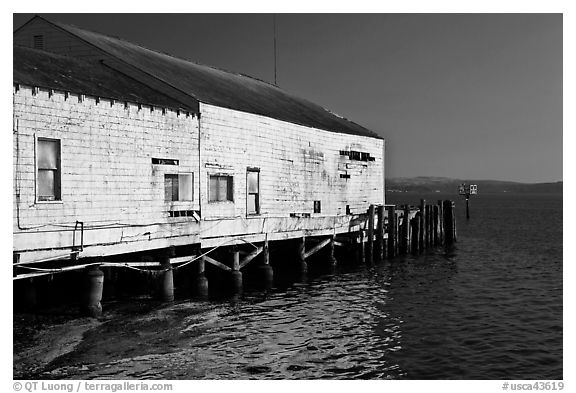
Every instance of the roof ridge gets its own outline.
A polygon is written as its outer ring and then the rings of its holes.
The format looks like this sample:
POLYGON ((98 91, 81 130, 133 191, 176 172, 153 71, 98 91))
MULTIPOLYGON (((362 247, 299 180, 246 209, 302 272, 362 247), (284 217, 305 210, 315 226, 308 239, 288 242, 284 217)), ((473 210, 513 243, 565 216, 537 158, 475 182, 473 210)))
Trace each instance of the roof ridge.
MULTIPOLYGON (((382 139, 381 135, 318 104, 266 81, 244 74, 204 64, 144 46, 120 37, 116 37, 91 30, 60 22, 53 22, 42 17, 36 16, 45 22, 81 40, 123 64, 143 73, 165 85, 167 89, 204 103, 261 115, 293 123, 334 132, 374 137, 382 139), (179 68, 178 72, 185 72, 180 80, 163 68, 158 68, 155 62, 179 68), (152 63, 145 65, 138 63, 138 55, 150 59, 152 63), (135 58, 124 56, 122 50, 135 54, 135 58), (202 78, 194 80, 185 79, 189 76, 202 78), (241 90, 229 90, 235 88, 241 90)), ((170 92, 164 92, 169 96, 176 99, 170 92)))
POLYGON ((56 25, 68 31, 67 27, 80 30, 121 41, 129 44, 134 45, 153 52, 174 58, 175 59, 188 62, 199 66, 214 69, 219 71, 252 79, 266 84, 276 88, 280 88, 277 85, 262 79, 246 74, 207 64, 190 59, 183 56, 179 56, 160 50, 151 48, 137 42, 131 41, 121 37, 107 34, 94 30, 81 27, 78 26, 57 21, 52 21, 38 15, 36 16, 48 22, 56 25))

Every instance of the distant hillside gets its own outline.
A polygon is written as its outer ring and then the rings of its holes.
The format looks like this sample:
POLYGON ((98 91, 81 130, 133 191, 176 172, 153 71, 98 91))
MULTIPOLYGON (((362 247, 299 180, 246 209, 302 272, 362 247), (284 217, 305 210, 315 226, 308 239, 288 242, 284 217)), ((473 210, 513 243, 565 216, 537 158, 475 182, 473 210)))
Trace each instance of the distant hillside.
POLYGON ((412 178, 386 178, 386 192, 406 192, 429 193, 439 192, 442 193, 456 193, 459 184, 464 183, 478 185, 479 193, 549 193, 562 194, 563 188, 563 182, 545 183, 525 183, 489 180, 482 180, 456 179, 441 177, 416 177, 412 178))

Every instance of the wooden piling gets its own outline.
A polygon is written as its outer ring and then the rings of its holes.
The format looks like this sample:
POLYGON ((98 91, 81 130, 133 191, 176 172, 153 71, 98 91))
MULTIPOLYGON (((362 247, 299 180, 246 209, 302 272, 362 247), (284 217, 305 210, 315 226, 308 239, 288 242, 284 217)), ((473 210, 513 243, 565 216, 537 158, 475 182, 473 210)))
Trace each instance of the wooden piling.
POLYGON ((429 204, 431 205, 428 205, 429 213, 429 229, 428 234, 430 248, 434 246, 434 216, 433 205, 429 204))
POLYGON ((433 245, 438 247, 439 243, 439 209, 437 205, 432 205, 433 211, 433 245))
POLYGON ((337 261, 335 257, 335 235, 332 235, 330 241, 328 245, 328 258, 329 264, 334 267, 337 263, 337 261))
POLYGON ((420 236, 421 220, 421 216, 420 211, 417 211, 412 221, 412 252, 415 256, 416 255, 420 253, 420 241, 419 243, 420 236))
POLYGON ((452 206, 453 204, 451 200, 446 200, 443 202, 444 220, 444 225, 445 245, 450 246, 454 241, 454 229, 453 210, 452 206))
POLYGON ((367 262, 371 264, 373 262, 374 248, 373 244, 374 236, 374 221, 375 209, 374 205, 370 205, 368 209, 367 232, 367 243, 366 247, 367 247, 366 253, 367 257, 367 262))
POLYGON ((395 236, 396 228, 396 217, 395 206, 386 206, 388 222, 388 236, 387 245, 388 251, 387 255, 390 259, 396 257, 396 244, 395 240, 396 234, 395 236))
POLYGON ((403 254, 409 254, 411 251, 411 229, 410 210, 409 206, 405 204, 404 208, 403 229, 403 251, 402 249, 403 254))
POLYGON ((298 264, 298 268, 301 273, 306 273, 308 269, 308 265, 307 267, 305 252, 306 254, 305 245, 305 238, 303 235, 303 237, 299 239, 297 249, 298 264))
POLYGON ((452 201, 452 218, 453 222, 452 226, 453 230, 453 241, 456 242, 457 242, 457 232, 456 217, 455 206, 455 202, 452 201))
POLYGON ((270 265, 269 254, 269 246, 267 237, 263 245, 262 256, 262 263, 260 267, 262 279, 262 282, 265 288, 270 288, 273 284, 273 279, 274 275, 272 266, 270 265))
POLYGON ((173 271, 172 267, 170 263, 170 256, 166 255, 161 259, 160 264, 162 270, 159 276, 157 290, 157 297, 162 301, 166 302, 170 302, 174 300, 174 292, 173 271))
POLYGON ((359 254, 360 263, 364 264, 366 261, 365 242, 365 231, 360 229, 359 234, 359 254))
POLYGON ((438 209, 439 225, 439 245, 443 245, 444 243, 444 225, 443 208, 443 204, 442 200, 438 200, 437 203, 438 209))
POLYGON ((400 244, 401 230, 400 223, 401 225, 400 216, 400 211, 396 210, 395 219, 395 228, 396 226, 395 233, 394 241, 395 243, 395 254, 396 256, 400 255, 400 244))
POLYGON ((233 260, 232 266, 231 277, 232 290, 236 293, 242 292, 242 273, 240 270, 240 254, 237 249, 233 248, 232 252, 233 260))
POLYGON ((420 214, 420 218, 419 239, 419 248, 421 252, 426 248, 425 240, 426 238, 426 229, 425 210, 426 202, 423 198, 420 201, 420 208, 419 206, 420 214))
POLYGON ((384 236, 385 232, 384 219, 385 215, 384 214, 385 210, 383 205, 379 205, 377 208, 377 214, 378 220, 376 234, 376 249, 375 254, 377 259, 383 260, 385 256, 385 250, 384 245, 385 247, 384 236))
POLYGON ((426 241, 425 239, 426 244, 426 248, 431 248, 432 244, 431 243, 431 233, 432 235, 431 226, 431 221, 432 223, 431 216, 431 206, 427 204, 425 207, 426 223, 426 241))
POLYGON ((263 265, 260 267, 261 271, 261 275, 262 283, 263 287, 267 289, 271 288, 273 286, 274 278, 274 274, 273 269, 268 263, 267 265, 263 265))
POLYGON ((32 279, 27 279, 21 280, 22 290, 18 300, 20 300, 21 304, 24 309, 28 311, 32 311, 36 309, 37 305, 37 300, 38 300, 36 288, 33 277, 32 279))
POLYGON ((193 295, 196 297, 203 298, 208 296, 209 283, 205 274, 205 260, 203 256, 196 262, 197 266, 196 275, 193 285, 193 295))
POLYGON ((84 272, 83 289, 81 305, 81 310, 83 314, 93 317, 99 317, 102 313, 102 308, 101 303, 103 291, 104 279, 104 273, 100 270, 98 266, 94 265, 86 268, 84 272))

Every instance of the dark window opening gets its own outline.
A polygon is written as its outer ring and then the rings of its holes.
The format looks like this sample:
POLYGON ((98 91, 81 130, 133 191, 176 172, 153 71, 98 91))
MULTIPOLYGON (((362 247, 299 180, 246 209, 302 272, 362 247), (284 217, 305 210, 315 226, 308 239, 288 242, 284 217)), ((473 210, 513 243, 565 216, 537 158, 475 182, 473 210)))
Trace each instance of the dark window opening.
POLYGON ((35 49, 44 50, 44 36, 42 35, 34 35, 33 38, 33 48, 35 49))
POLYGON ((194 213, 194 210, 180 210, 176 211, 169 211, 169 217, 193 217, 194 213))
POLYGON ((37 193, 39 201, 48 201, 61 200, 61 181, 60 158, 60 141, 56 140, 39 138, 37 148, 37 193))
POLYGON ((375 157, 371 157, 370 153, 364 152, 355 151, 351 150, 353 151, 340 151, 340 155, 348 155, 350 160, 365 161, 375 161, 375 157))
POLYGON ((340 178, 349 179, 350 177, 350 175, 348 174, 340 174, 340 178))
POLYGON ((193 201, 193 174, 189 174, 165 174, 164 179, 165 201, 193 201))
POLYGON ((346 205, 346 215, 350 215, 351 214, 350 205, 346 205))
POLYGON ((233 177, 226 175, 210 175, 209 180, 209 202, 226 201, 233 201, 233 177))
POLYGON ((179 160, 171 159, 153 158, 152 159, 152 164, 159 165, 179 165, 179 160))
POLYGON ((315 201, 314 202, 314 213, 321 213, 321 201, 317 200, 315 201))
POLYGON ((248 169, 247 174, 247 214, 251 215, 255 215, 260 214, 260 196, 259 187, 260 189, 259 176, 260 174, 259 169, 248 169))
POLYGON ((361 153, 357 151, 350 151, 350 155, 349 156, 351 160, 360 160, 361 153))

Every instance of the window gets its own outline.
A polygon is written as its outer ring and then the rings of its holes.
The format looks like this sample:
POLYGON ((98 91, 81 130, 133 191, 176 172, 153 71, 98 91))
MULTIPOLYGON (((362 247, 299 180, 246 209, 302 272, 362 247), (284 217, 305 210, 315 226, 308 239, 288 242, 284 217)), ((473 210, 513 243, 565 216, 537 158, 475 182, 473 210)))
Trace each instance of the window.
POLYGON ((39 201, 48 201, 61 200, 61 189, 60 152, 60 141, 58 140, 39 138, 37 146, 37 195, 39 201))
POLYGON ((209 202, 226 201, 233 201, 233 177, 228 175, 209 175, 209 202))
POLYGON ((251 215, 255 215, 260 214, 259 181, 259 169, 247 169, 247 214, 251 215))
POLYGON ((165 201, 193 201, 193 173, 188 174, 165 174, 164 177, 165 201))
POLYGON ((317 200, 315 201, 314 202, 314 213, 321 213, 321 201, 317 200))
POLYGON ((151 158, 153 159, 151 159, 153 165, 179 165, 179 160, 173 159, 151 158))

